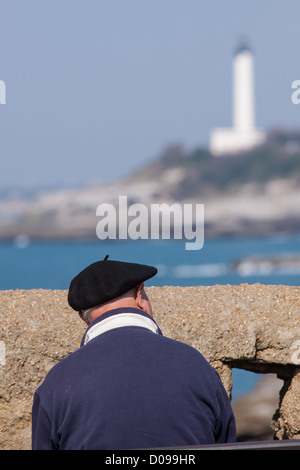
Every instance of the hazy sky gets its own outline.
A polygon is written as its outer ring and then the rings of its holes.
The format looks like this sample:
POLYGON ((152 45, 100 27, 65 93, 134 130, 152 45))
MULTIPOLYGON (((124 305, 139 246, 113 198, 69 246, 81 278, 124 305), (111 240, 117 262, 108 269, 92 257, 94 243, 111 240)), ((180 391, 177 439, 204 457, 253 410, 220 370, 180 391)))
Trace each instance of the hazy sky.
POLYGON ((0 0, 0 79, 6 83, 6 105, 0 105, 1 119, 1 158, 0 189, 11 186, 26 187, 61 185, 80 185, 95 181, 106 181, 121 177, 157 156, 167 144, 181 142, 189 149, 208 144, 211 129, 220 126, 231 126, 231 71, 233 51, 241 35, 247 37, 255 53, 256 95, 256 122, 259 127, 267 129, 276 126, 288 128, 300 128, 300 107, 291 103, 291 82, 300 78, 299 31, 300 0, 48 0, 0 0))

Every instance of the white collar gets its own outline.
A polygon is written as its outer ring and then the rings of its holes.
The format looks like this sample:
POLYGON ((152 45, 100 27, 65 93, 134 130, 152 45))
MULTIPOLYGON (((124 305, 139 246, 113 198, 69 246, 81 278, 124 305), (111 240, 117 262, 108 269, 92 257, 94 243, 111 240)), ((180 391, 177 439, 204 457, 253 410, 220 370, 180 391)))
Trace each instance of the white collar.
POLYGON ((84 345, 89 341, 94 338, 110 330, 117 328, 129 326, 136 326, 148 329, 155 333, 159 334, 159 329, 155 322, 152 319, 136 313, 127 312, 113 315, 99 322, 92 326, 88 329, 84 338, 84 345))

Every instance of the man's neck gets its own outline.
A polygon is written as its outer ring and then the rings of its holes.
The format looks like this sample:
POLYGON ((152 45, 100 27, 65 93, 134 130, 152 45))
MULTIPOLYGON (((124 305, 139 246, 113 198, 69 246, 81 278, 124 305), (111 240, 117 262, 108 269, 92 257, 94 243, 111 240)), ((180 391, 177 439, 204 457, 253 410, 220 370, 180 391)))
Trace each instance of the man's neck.
POLYGON ((128 298, 124 298, 126 299, 123 299, 111 301, 100 307, 92 311, 90 315, 90 323, 97 318, 107 312, 119 308, 138 308, 138 307, 134 299, 128 298))

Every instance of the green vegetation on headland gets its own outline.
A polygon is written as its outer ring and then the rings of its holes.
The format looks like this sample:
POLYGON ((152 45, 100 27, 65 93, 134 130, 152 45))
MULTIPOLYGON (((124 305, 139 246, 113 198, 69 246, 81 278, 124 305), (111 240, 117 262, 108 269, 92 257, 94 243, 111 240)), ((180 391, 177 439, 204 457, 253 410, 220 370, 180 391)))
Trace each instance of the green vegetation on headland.
POLYGON ((227 192, 234 188, 253 183, 259 186, 268 183, 273 180, 284 179, 291 179, 295 183, 300 181, 300 132, 283 132, 277 131, 270 134, 266 143, 250 151, 218 157, 214 157, 207 148, 198 148, 189 152, 185 151, 181 145, 171 145, 154 161, 131 176, 130 181, 143 180, 154 180, 172 169, 181 169, 181 177, 168 186, 170 197, 176 200, 182 200, 211 194, 213 192, 227 192))

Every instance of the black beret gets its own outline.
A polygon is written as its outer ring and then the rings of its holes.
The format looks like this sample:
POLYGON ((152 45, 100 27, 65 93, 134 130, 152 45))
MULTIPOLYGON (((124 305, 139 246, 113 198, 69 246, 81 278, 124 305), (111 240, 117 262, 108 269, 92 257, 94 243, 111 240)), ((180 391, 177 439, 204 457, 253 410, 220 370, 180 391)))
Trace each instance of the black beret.
POLYGON ((71 281, 68 294, 68 301, 70 306, 77 311, 83 310, 100 305, 125 293, 152 277, 158 272, 155 267, 133 263, 109 260, 107 255, 104 260, 96 262, 90 265, 83 270, 71 281))

